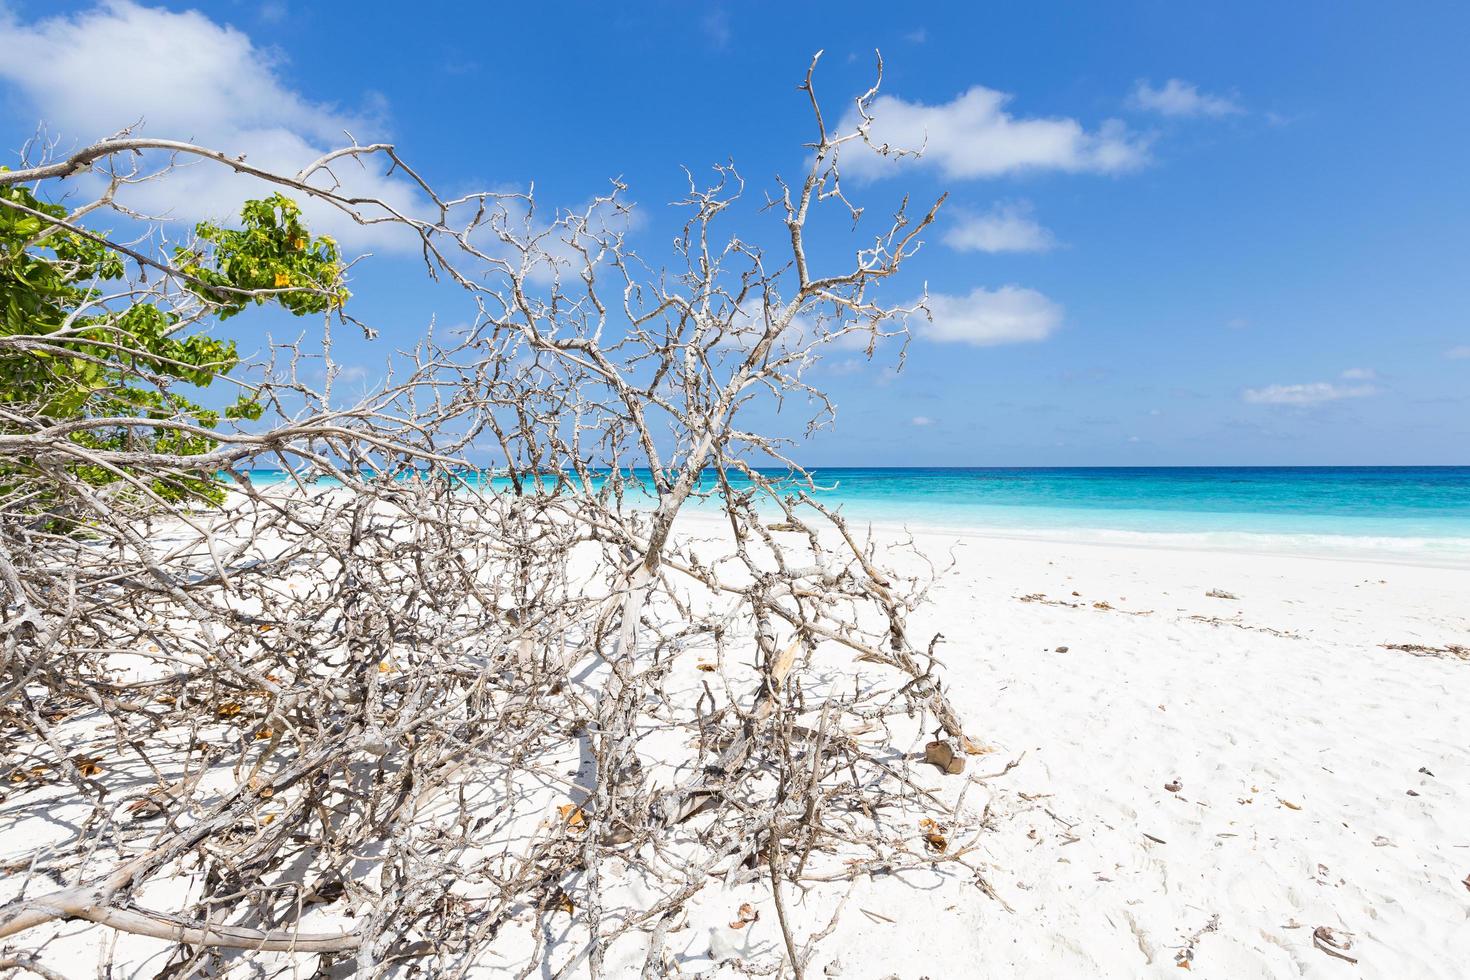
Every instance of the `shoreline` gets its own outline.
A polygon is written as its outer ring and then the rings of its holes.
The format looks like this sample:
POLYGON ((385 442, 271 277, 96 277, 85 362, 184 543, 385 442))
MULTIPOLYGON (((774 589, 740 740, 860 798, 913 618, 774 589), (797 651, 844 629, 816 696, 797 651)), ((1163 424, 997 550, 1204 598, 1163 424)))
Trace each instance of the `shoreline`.
MULTIPOLYGON (((1003 541, 1060 547, 1113 548, 1220 555, 1297 558, 1320 561, 1382 562, 1398 566, 1470 571, 1470 538, 1403 537, 1225 531, 1141 531, 1101 527, 1009 527, 979 524, 956 524, 842 513, 854 529, 872 529, 874 536, 887 537, 896 533, 936 537, 1003 541), (1447 553, 1425 552, 1442 542, 1448 543, 1447 553)), ((719 524, 719 514, 701 506, 690 506, 681 512, 679 522, 719 524)))

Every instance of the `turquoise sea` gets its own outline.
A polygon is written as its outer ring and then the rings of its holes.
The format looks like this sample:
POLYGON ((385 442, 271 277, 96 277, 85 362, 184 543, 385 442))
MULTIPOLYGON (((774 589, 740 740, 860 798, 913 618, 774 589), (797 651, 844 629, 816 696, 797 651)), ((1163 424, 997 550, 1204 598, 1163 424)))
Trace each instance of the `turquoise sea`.
MULTIPOLYGON (((824 498, 853 519, 1010 535, 1306 553, 1343 552, 1470 566, 1470 467, 1201 467, 1173 468, 818 468, 813 470, 824 498)), ((254 479, 271 483, 280 476, 261 471, 254 479)))

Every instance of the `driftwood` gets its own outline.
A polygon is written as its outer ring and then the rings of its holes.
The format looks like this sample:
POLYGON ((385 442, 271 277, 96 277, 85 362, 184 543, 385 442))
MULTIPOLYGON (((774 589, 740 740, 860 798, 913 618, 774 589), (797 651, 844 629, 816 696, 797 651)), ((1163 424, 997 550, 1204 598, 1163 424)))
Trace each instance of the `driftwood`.
MULTIPOLYGON (((717 167, 714 187, 689 182, 686 226, 668 267, 649 267, 624 240, 622 185, 580 210, 542 217, 529 194, 439 195, 387 145, 348 146, 292 175, 271 174, 208 147, 125 135, 0 176, 58 197, 83 170, 108 184, 101 198, 55 223, 115 247, 135 277, 85 314, 104 321, 136 301, 173 305, 196 323, 211 316, 155 241, 93 232, 122 186, 167 177, 176 160, 235 169, 368 224, 391 224, 418 238, 429 273, 459 290, 471 312, 465 327, 390 358, 381 383, 344 399, 330 330, 360 324, 334 309, 319 338, 275 345, 235 383, 253 392, 265 417, 205 431, 186 418, 48 418, 34 405, 0 410, 0 578, 1 826, 11 833, 44 809, 76 828, 66 841, 10 857, 0 897, 0 960, 42 973, 55 923, 76 920, 174 943, 167 976, 219 973, 243 962, 377 978, 411 965, 418 975, 464 977, 493 950, 529 974, 606 976, 609 957, 632 942, 644 976, 664 976, 664 943, 693 897, 712 882, 766 882, 778 914, 750 927, 777 929, 786 971, 799 976, 828 927, 804 942, 789 917, 792 889, 912 865, 963 865, 965 847, 911 849, 913 822, 885 820, 890 803, 912 801, 945 818, 954 839, 964 818, 915 780, 892 735, 943 732, 946 747, 970 744, 940 682, 935 640, 917 643, 908 626, 934 571, 899 572, 827 505, 784 441, 742 427, 751 407, 808 399, 821 426, 835 410, 807 373, 832 344, 901 345, 912 306, 881 304, 875 289, 914 255, 940 204, 911 216, 904 205, 835 272, 808 256, 807 224, 816 209, 860 218, 839 184, 839 148, 864 143, 876 86, 858 98, 857 128, 829 130, 813 88, 814 60, 802 85, 816 121, 804 174, 767 199, 783 244, 773 252, 718 230, 745 186, 732 166, 717 167), (414 178, 426 205, 411 213, 340 189, 332 167, 384 158, 414 178), (216 445, 187 457, 149 448, 98 448, 83 435, 121 429, 209 434, 216 445), (215 471, 231 490, 225 503, 166 501, 157 488, 215 471), (689 505, 719 517, 718 533, 674 534, 689 505), (160 909, 156 882, 186 880, 184 904, 160 909), (561 915, 571 923, 553 943, 547 924, 561 915), (629 902, 629 879, 654 899, 629 902)), ((5 343, 64 356, 75 337, 69 328, 5 343)))

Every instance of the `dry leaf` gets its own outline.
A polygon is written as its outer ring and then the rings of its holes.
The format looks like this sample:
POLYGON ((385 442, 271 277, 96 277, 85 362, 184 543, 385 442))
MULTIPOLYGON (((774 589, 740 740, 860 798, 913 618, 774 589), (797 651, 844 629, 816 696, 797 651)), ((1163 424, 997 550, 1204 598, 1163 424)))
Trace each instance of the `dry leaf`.
POLYGON ((699 671, 709 672, 713 672, 717 670, 717 665, 705 662, 697 662, 696 667, 699 671))
POLYGON ((778 654, 771 666, 770 671, 772 677, 779 683, 783 682, 793 666, 799 646, 799 640, 794 639, 785 649, 778 654))
POLYGON ((10 778, 11 782, 16 783, 23 782, 28 779, 39 781, 43 781, 49 769, 43 765, 29 767, 29 770, 17 770, 11 774, 10 778))
POLYGON ((729 924, 730 929, 739 929, 744 928, 759 920, 759 913, 752 904, 747 902, 742 904, 739 908, 738 913, 738 918, 729 924))
POLYGON ((79 772, 86 777, 91 777, 100 774, 102 768, 97 759, 88 757, 75 759, 75 764, 79 772))
POLYGON ((574 804, 569 804, 558 806, 558 812, 564 822, 569 828, 579 831, 585 829, 586 824, 583 810, 574 804))
POLYGON ((1176 778, 1165 784, 1164 788, 1171 793, 1179 793, 1182 789, 1182 780, 1176 778))
POLYGON ((1352 947, 1352 941, 1349 934, 1337 935, 1329 927, 1320 926, 1313 930, 1313 943, 1320 950, 1332 956, 1343 960, 1349 963, 1358 963, 1357 958, 1346 955, 1346 951, 1352 947))
POLYGON ((575 913, 575 905, 565 891, 559 890, 554 897, 552 904, 554 908, 566 912, 569 916, 575 913))
POLYGON ((271 738, 274 736, 274 732, 272 728, 268 727, 263 727, 255 733, 254 738, 258 740, 263 740, 271 738))
POLYGON ((1303 806, 1283 799, 1279 801, 1284 806, 1295 811, 1301 811, 1303 806))
POLYGON ((997 751, 995 747, 979 742, 967 736, 961 736, 961 743, 962 747, 967 754, 975 755, 988 754, 997 751))
POLYGON ((925 835, 925 844, 931 850, 937 853, 942 853, 947 850, 948 842, 946 837, 936 832, 932 832, 925 835))
POLYGON ((164 812, 164 805, 152 797, 144 797, 134 801, 127 806, 127 811, 136 816, 146 814, 150 815, 164 812))
POLYGON ((219 717, 228 718, 239 714, 241 710, 241 706, 233 702, 228 702, 221 705, 218 710, 219 717))

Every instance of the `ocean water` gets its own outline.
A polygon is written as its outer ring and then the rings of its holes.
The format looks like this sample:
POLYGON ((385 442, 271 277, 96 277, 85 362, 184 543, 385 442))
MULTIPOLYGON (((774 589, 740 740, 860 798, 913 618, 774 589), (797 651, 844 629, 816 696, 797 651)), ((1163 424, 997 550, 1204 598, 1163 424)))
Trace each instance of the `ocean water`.
POLYGON ((835 484, 832 494, 853 517, 1016 535, 1309 553, 1343 551, 1470 565, 1470 467, 1162 467, 1154 468, 1039 468, 817 469, 817 479, 835 484))
MULTIPOLYGON (((813 469, 823 500, 854 520, 1004 535, 1311 554, 1346 553, 1470 567, 1470 467, 1200 467, 1178 468, 824 468, 813 469)), ((273 483, 280 475, 262 471, 252 479, 273 483)))

